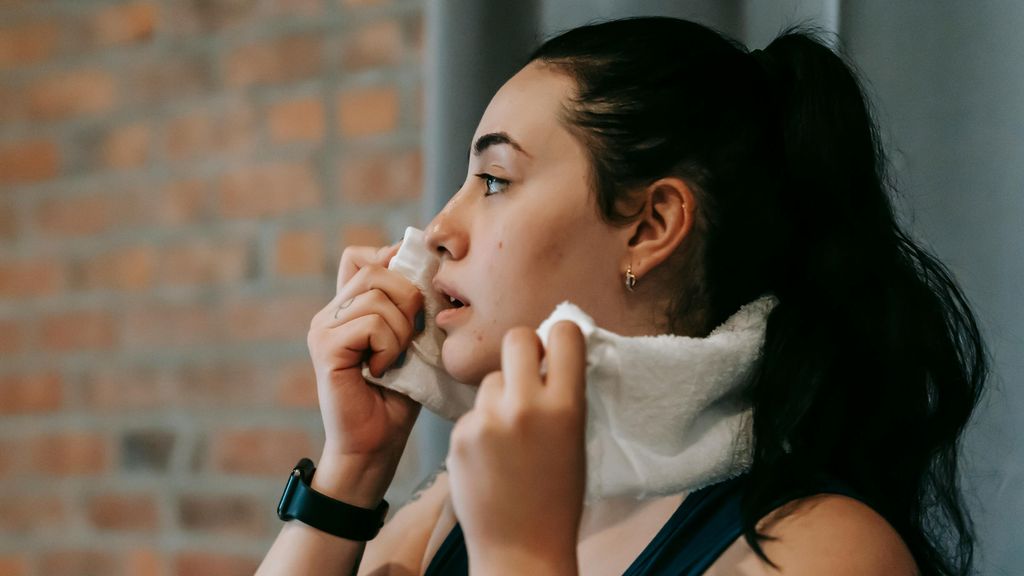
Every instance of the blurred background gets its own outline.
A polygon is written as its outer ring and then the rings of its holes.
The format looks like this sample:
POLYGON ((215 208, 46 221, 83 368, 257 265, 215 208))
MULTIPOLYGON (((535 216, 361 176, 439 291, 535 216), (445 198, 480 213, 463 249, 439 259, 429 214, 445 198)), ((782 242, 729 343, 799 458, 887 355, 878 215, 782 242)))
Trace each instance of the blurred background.
MULTIPOLYGON (((995 364, 990 391, 965 442, 965 482, 979 528, 981 574, 1019 574, 1024 557, 1024 426, 1024 308, 1016 301, 1024 278, 1024 224, 1024 4, 1013 1, 946 2, 861 0, 646 0, 0 0, 0 575, 251 575, 280 527, 274 510, 289 469, 301 456, 318 457, 323 437, 305 339, 309 319, 332 298, 339 256, 346 245, 396 242, 407 224, 422 227, 464 179, 468 141, 490 96, 544 36, 594 19, 659 13, 698 20, 759 49, 787 24, 810 21, 834 33, 862 73, 903 191, 900 206, 907 225, 951 267, 979 312, 995 364)), ((424 412, 388 497, 396 506, 443 459, 449 425, 424 412)))

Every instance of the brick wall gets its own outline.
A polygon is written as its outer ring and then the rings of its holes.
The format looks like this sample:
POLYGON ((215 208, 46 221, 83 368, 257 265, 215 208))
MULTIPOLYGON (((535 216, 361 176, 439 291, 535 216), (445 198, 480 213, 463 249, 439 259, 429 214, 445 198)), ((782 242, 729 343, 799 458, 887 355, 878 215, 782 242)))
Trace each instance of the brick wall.
MULTIPOLYGON (((309 319, 332 295, 340 251, 348 244, 384 244, 399 237, 405 225, 419 223, 423 0, 0 0, 0 575, 250 575, 280 527, 273 510, 289 467, 302 455, 318 456, 322 431, 305 340, 309 319)), ((416 482, 409 458, 400 471, 393 494, 416 482)))

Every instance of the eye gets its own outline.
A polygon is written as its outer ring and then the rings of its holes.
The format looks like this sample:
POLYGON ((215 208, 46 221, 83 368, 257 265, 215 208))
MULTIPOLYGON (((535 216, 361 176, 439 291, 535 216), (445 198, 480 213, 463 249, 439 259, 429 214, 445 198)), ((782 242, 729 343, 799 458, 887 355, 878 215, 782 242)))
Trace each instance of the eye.
POLYGON ((498 178, 486 173, 476 174, 476 176, 486 183, 486 189, 485 196, 489 196, 497 193, 504 192, 507 187, 510 183, 508 180, 498 178))

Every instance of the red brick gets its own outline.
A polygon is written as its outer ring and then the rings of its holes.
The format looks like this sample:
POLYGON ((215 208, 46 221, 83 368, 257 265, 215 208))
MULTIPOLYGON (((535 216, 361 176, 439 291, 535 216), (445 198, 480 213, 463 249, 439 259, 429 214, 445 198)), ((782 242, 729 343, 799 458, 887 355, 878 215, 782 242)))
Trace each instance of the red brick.
POLYGON ((251 264, 250 244, 244 239, 234 238, 193 238, 166 247, 161 255, 158 270, 158 278, 161 285, 193 285, 226 284, 243 280, 249 272, 251 264))
POLYGON ((113 75, 105 71, 96 69, 84 69, 52 74, 30 85, 27 92, 28 106, 28 113, 31 119, 47 121, 64 119, 77 116, 94 115, 111 110, 116 103, 117 91, 116 82, 113 75))
POLYGON ((425 18, 422 12, 415 15, 414 19, 410 24, 411 31, 410 38, 410 44, 413 51, 415 61, 419 66, 423 66, 425 62, 425 45, 426 41, 425 18))
POLYGON ((270 298, 249 298, 229 303, 226 308, 226 322, 229 338, 234 341, 271 340, 290 340, 304 342, 309 329, 310 322, 315 313, 326 304, 308 296, 296 297, 279 297, 270 298))
POLYGON ((129 246, 116 249, 97 255, 82 263, 77 274, 76 287, 88 290, 107 289, 126 291, 139 291, 148 289, 152 286, 155 274, 156 257, 155 250, 149 246, 129 246))
POLYGON ((26 343, 28 338, 27 333, 28 328, 25 323, 15 319, 4 318, 0 320, 0 354, 6 357, 10 357, 26 349, 26 343))
POLYGON ((426 110, 426 106, 423 87, 421 85, 416 88, 415 107, 415 111, 413 115, 413 125, 417 128, 422 128, 425 124, 426 110))
POLYGON ((86 407, 96 410, 151 409, 171 405, 174 401, 172 390, 174 376, 169 370, 148 366, 130 366, 113 365, 94 369, 84 374, 82 378, 82 399, 86 407))
POLYGON ((181 370, 177 379, 175 396, 184 405, 207 408, 215 406, 235 408, 242 406, 270 405, 269 390, 263 383, 266 378, 267 367, 254 362, 225 362, 207 365, 190 365, 181 370))
POLYGON ((24 444, 20 439, 16 440, 8 440, 0 437, 0 478, 6 478, 10 476, 24 473, 24 464, 25 456, 24 444))
POLYGON ((222 332, 214 310, 199 303, 148 302, 143 305, 127 307, 123 311, 123 338, 127 348, 156 349, 160 350, 187 347, 194 347, 216 342, 222 332))
POLYGON ((53 371, 13 374, 0 376, 0 414, 18 414, 57 411, 62 406, 63 400, 62 380, 59 374, 53 371))
POLYGON ((38 63, 49 59, 54 55, 59 37, 59 28, 57 23, 52 21, 35 22, 18 26, 6 26, 0 29, 0 70, 13 68, 38 63))
POLYGON ((319 206, 321 201, 321 192, 317 176, 309 163, 301 162, 286 163, 281 162, 272 164, 254 165, 225 175, 220 181, 219 190, 221 214, 226 217, 235 218, 274 216, 319 206))
POLYGON ((121 437, 120 453, 122 469, 127 472, 144 471, 161 473, 166 472, 169 467, 171 457, 175 442, 175 436, 173 432, 158 430, 139 430, 125 432, 121 437))
POLYGON ((23 110, 25 106, 22 83, 11 80, 6 80, 0 83, 0 121, 12 123, 23 119, 25 115, 23 110))
POLYGON ((113 316, 109 311, 93 310, 81 310, 54 314, 44 317, 40 326, 40 343, 44 350, 61 352, 112 348, 117 342, 117 327, 113 316))
POLYGON ((0 264, 0 296, 29 298, 50 295, 59 291, 63 282, 63 273, 61 265, 57 260, 47 257, 7 259, 0 264))
POLYGON ((126 211, 124 204, 119 203, 115 195, 103 193, 90 193, 76 196, 51 198, 43 201, 35 208, 34 219, 35 225, 46 233, 61 237, 72 236, 94 236, 111 228, 116 224, 123 226, 125 222, 122 213, 126 211))
POLYGON ((18 218, 13 206, 7 203, 0 204, 0 241, 11 241, 16 239, 19 234, 18 218))
POLYGON ((53 141, 43 140, 33 140, 29 141, 0 144, 0 186, 7 185, 41 181, 53 178, 58 174, 60 167, 60 160, 58 148, 53 141))
POLYGON ((124 557, 124 574, 132 576, 162 576, 165 574, 163 557, 157 550, 145 548, 126 551, 124 557))
POLYGON ((324 133, 324 111, 323 104, 318 97, 308 97, 280 102, 270 107, 268 111, 269 132, 272 139, 276 142, 286 143, 300 141, 319 141, 323 139, 324 133))
POLYGON ((238 27, 252 22, 258 14, 259 0, 204 0, 192 2, 177 2, 163 3, 167 15, 162 19, 167 26, 169 32, 175 35, 191 35, 201 33, 214 33, 238 27))
POLYGON ((255 573, 259 566, 261 560, 254 558, 209 552, 186 552, 178 555, 175 560, 175 576, 250 576, 255 573))
POLYGON ((140 123, 133 123, 118 127, 107 134, 101 146, 101 158, 103 166, 113 168, 130 168, 142 166, 147 160, 150 153, 151 131, 147 125, 140 123))
POLYGON ((300 458, 309 455, 313 449, 308 433, 300 430, 274 429, 224 430, 214 436, 211 453, 212 465, 215 470, 230 474, 244 474, 274 476, 287 473, 290 467, 300 458))
POLYGON ((341 174, 342 200, 360 203, 377 203, 419 199, 422 188, 422 162, 419 150, 395 153, 380 153, 349 157, 342 161, 341 174))
POLYGON ((399 101, 397 89, 393 86, 384 86, 345 91, 338 97, 339 120, 338 129, 343 136, 352 137, 381 134, 393 131, 397 127, 399 112, 399 101))
POLYGON ((308 17, 322 15, 325 9, 325 5, 328 0, 269 0, 264 6, 261 16, 268 17, 277 17, 284 16, 293 17, 297 15, 308 17))
POLYGON ((97 45, 104 46, 134 43, 151 39, 154 35, 158 16, 158 8, 153 2, 131 2, 106 7, 96 11, 90 23, 90 29, 93 42, 97 45))
POLYGON ((0 576, 28 576, 29 562, 28 557, 24 555, 2 554, 0 557, 0 576))
POLYGON ((109 469, 111 458, 109 442, 101 434, 88 432, 74 433, 68 432, 37 437, 30 440, 29 452, 32 462, 30 468, 32 472, 59 476, 88 475, 102 473, 109 469))
POLYGON ((188 494, 181 496, 178 505, 178 517, 180 525, 184 530, 208 532, 219 534, 231 534, 251 536, 260 535, 266 528, 265 515, 266 503, 262 500, 247 496, 231 494, 188 494))
POLYGON ((87 515, 92 526, 104 530, 134 532, 154 532, 158 529, 159 513, 157 503, 154 497, 148 494, 105 493, 94 495, 89 498, 87 505, 87 515))
POLYGON ((60 497, 55 494, 27 494, 22 492, 15 494, 8 493, 0 497, 0 531, 9 534, 27 534, 51 532, 62 527, 66 521, 67 511, 60 497))
POLYGON ((50 576, 86 576, 120 574, 118 558, 112 553, 98 550, 48 550, 41 553, 37 566, 38 573, 50 576))
MULTIPOLYGON (((131 88, 121 94, 127 103, 150 106, 168 103, 177 103, 181 100, 211 93, 219 84, 218 75, 207 53, 200 51, 190 51, 183 49, 171 49, 152 53, 134 60, 119 69, 119 75, 122 79, 123 85, 131 88)), ((164 5, 178 4, 177 2, 164 5)))
POLYGON ((164 186, 160 195, 157 220, 161 223, 171 225, 180 225, 195 222, 203 218, 206 212, 205 205, 205 199, 208 193, 208 183, 200 180, 182 180, 169 183, 164 186))
POLYGON ((276 372, 277 403, 281 406, 291 408, 315 408, 319 406, 315 373, 309 359, 303 360, 281 366, 276 372))
POLYGON ((344 248, 351 246, 369 246, 382 247, 391 243, 383 227, 376 225, 371 225, 358 224, 346 226, 341 233, 338 254, 340 255, 344 248))
POLYGON ((325 270, 324 242, 322 233, 311 230, 282 231, 277 240, 275 259, 275 270, 278 275, 286 276, 322 275, 325 270))
POLYGON ((397 20, 385 20, 369 24, 346 36, 343 40, 341 56, 342 64, 346 70, 355 71, 393 66, 400 63, 403 49, 401 28, 397 20))
POLYGON ((224 60, 225 79, 226 85, 234 87, 265 84, 277 84, 315 77, 323 71, 323 43, 319 37, 298 35, 281 37, 240 46, 231 51, 224 60))
POLYGON ((256 139, 257 123, 257 116, 251 106, 240 104, 225 109, 209 110, 205 109, 177 117, 169 122, 166 132, 167 136, 166 147, 169 157, 174 160, 192 159, 245 151, 251 148, 256 139))

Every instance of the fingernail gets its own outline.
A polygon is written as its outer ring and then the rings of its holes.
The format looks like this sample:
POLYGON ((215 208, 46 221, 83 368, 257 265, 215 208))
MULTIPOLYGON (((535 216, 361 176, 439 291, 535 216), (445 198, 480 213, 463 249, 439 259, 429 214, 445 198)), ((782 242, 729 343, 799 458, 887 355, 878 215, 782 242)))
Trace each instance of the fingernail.
POLYGON ((393 368, 400 368, 404 364, 407 355, 407 351, 403 351, 399 356, 393 365, 393 368))
POLYGON ((416 315, 414 319, 414 328, 416 332, 422 332, 425 328, 425 310, 420 310, 416 315))

